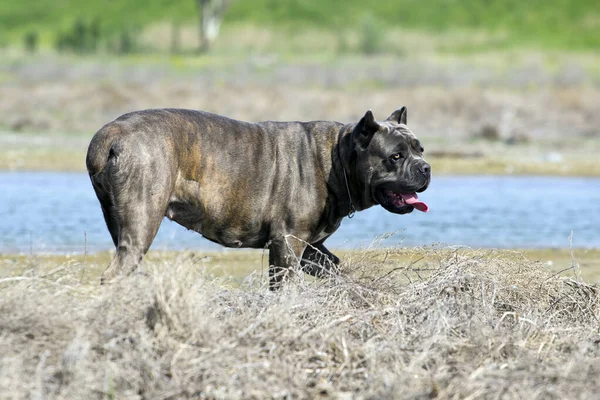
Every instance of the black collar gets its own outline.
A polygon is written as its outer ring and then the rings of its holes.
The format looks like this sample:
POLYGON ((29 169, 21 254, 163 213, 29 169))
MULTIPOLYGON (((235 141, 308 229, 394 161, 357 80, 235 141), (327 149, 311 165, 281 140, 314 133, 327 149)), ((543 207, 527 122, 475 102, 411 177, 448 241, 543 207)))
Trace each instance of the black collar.
POLYGON ((353 204, 352 199, 350 192, 347 178, 347 174, 344 166, 342 166, 343 170, 344 178, 347 191, 349 199, 350 204, 350 208, 348 214, 348 218, 353 218, 354 214, 355 214, 356 210, 353 204))
POLYGON ((340 149, 343 137, 343 129, 340 133, 337 146, 338 146, 338 156, 343 170, 344 180, 349 200, 349 203, 350 207, 347 216, 352 219, 356 212, 356 209, 353 203, 348 182, 346 169, 345 168, 340 149))

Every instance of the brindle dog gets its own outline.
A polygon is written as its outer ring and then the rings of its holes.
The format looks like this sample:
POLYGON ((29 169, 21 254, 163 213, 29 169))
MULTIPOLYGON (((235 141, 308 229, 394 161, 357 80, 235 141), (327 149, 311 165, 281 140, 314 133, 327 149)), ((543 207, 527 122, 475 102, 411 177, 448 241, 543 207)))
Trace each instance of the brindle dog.
POLYGON ((423 158, 423 147, 406 125, 407 110, 403 107, 393 112, 385 121, 377 122, 369 110, 358 123, 346 124, 322 121, 306 122, 272 122, 248 123, 205 112, 179 109, 144 110, 126 114, 107 124, 94 135, 88 150, 86 162, 88 171, 116 249, 116 254, 102 276, 102 282, 133 273, 150 247, 164 216, 224 246, 238 248, 269 248, 270 289, 277 289, 288 272, 301 264, 306 272, 318 276, 328 272, 340 260, 325 248, 323 243, 339 227, 343 217, 379 204, 392 213, 403 214, 412 212, 414 208, 425 211, 427 206, 417 200, 416 192, 423 192, 430 183, 430 166, 423 158))

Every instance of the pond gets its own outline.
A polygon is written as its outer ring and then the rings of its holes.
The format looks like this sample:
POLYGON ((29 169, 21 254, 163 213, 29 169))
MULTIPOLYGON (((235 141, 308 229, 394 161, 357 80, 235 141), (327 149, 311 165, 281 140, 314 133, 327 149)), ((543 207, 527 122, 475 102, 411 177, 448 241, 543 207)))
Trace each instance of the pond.
MULTIPOLYGON (((378 206, 356 214, 353 219, 344 219, 341 227, 327 242, 330 248, 356 248, 369 246, 378 237, 396 231, 383 244, 404 246, 441 244, 488 248, 569 248, 571 232, 573 247, 600 248, 600 178, 508 176, 449 176, 433 178, 430 188, 419 197, 431 207, 428 213, 413 212, 407 215, 393 215, 378 206)), ((83 173, 25 172, 0 172, 0 253, 78 252, 104 250, 114 247, 105 226, 101 211, 87 175, 83 173)), ((221 247, 165 218, 153 245, 152 249, 220 249, 221 247)))

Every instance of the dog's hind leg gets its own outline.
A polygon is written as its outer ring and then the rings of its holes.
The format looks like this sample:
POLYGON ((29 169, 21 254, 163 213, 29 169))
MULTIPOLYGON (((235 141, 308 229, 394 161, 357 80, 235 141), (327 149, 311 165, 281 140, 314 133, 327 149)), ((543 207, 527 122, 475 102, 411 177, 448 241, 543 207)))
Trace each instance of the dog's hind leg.
POLYGON ((118 245, 119 225, 118 219, 116 214, 116 210, 108 192, 101 188, 99 181, 94 177, 91 178, 95 192, 100 203, 104 218, 115 247, 119 246, 118 245))
POLYGON ((129 164, 126 170, 119 170, 115 167, 111 172, 111 185, 113 192, 114 212, 110 215, 115 217, 118 225, 118 236, 116 254, 102 276, 101 283, 107 283, 121 276, 129 275, 137 268, 150 247, 157 233, 165 213, 173 186, 171 175, 165 171, 158 171, 150 165, 133 165, 129 164))
POLYGON ((294 269, 298 267, 302 255, 306 246, 304 242, 295 238, 281 237, 270 241, 269 248, 269 288, 271 291, 278 290, 286 279, 293 273, 294 269))

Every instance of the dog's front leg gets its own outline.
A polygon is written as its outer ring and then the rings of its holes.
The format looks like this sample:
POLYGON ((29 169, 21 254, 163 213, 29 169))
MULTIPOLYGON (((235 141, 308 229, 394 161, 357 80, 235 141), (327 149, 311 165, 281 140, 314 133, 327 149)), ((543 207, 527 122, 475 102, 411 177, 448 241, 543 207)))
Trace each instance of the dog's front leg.
POLYGON ((298 266, 305 248, 306 248, 306 243, 298 239, 291 237, 283 237, 280 239, 273 239, 269 245, 269 289, 273 291, 281 288, 282 284, 298 266))
POLYGON ((310 275, 321 278, 326 277, 329 275, 338 273, 338 266, 340 262, 340 259, 332 253, 321 242, 311 246, 309 245, 304 251, 301 263, 302 270, 310 275))

